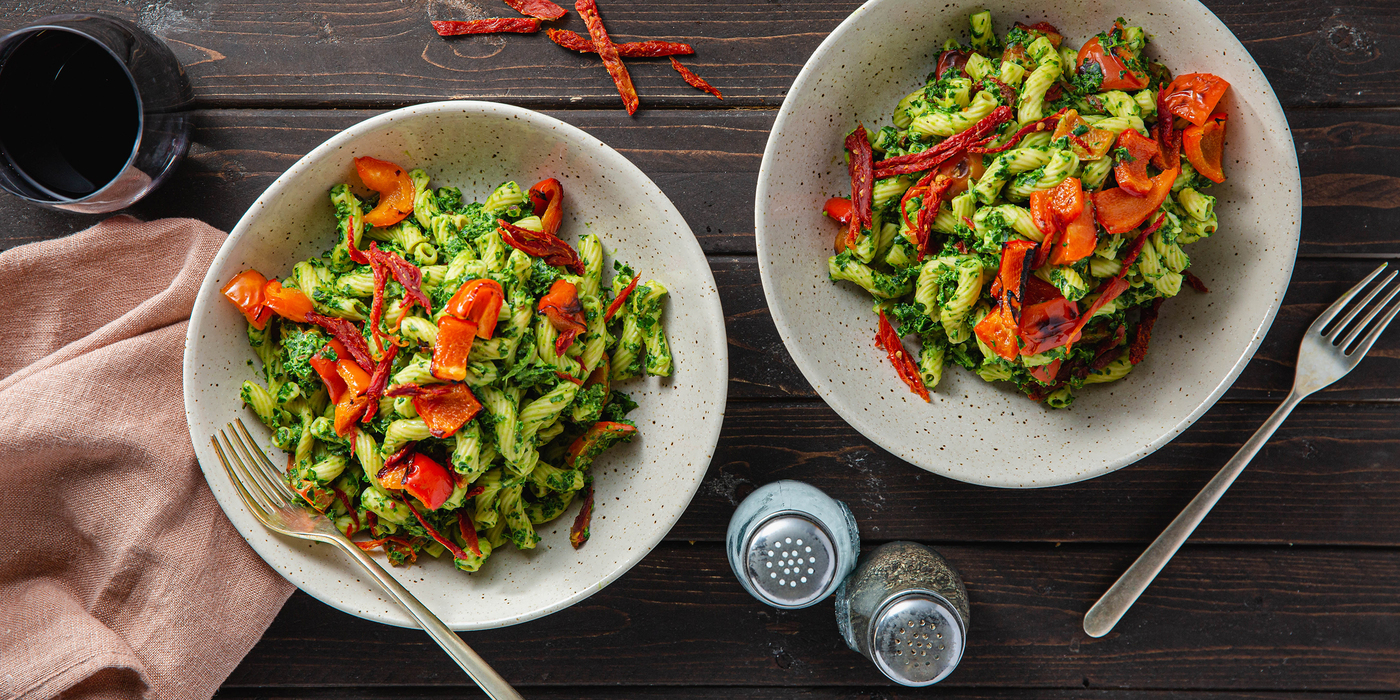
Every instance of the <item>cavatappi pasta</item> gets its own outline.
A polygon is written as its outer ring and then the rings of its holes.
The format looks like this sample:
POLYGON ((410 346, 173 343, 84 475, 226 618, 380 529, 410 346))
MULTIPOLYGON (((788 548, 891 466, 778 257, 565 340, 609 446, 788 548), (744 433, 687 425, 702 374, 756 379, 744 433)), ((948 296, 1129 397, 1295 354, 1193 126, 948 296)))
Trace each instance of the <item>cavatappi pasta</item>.
POLYGON ((473 571, 506 542, 524 550, 537 546, 536 526, 560 516, 575 498, 585 502, 571 537, 576 547, 585 540, 592 499, 590 465, 599 452, 638 433, 626 414, 637 406, 615 383, 642 376, 670 376, 674 364, 661 319, 668 290, 659 280, 638 281, 637 272, 616 261, 608 272, 603 241, 592 233, 579 238, 577 253, 553 234, 560 227, 562 190, 557 180, 546 180, 527 191, 508 181, 481 202, 465 203, 456 187, 431 188, 429 174, 370 159, 356 159, 362 181, 380 194, 377 202, 360 200, 346 184, 331 189, 337 244, 318 257, 296 263, 280 282, 246 270, 224 292, 249 317, 248 339, 261 364, 260 381, 244 381, 241 399, 273 433, 276 446, 290 453, 285 479, 310 507, 327 515, 346 536, 367 535, 362 548, 383 547, 392 563, 405 566, 423 552, 435 557, 449 551, 459 569, 473 571))
POLYGON ((1074 50, 1052 25, 1017 25, 998 39, 988 12, 971 15, 969 46, 949 39, 929 80, 897 103, 890 125, 870 132, 860 125, 846 139, 846 155, 852 178, 852 199, 829 199, 824 212, 844 224, 827 265, 831 280, 856 284, 872 296, 881 327, 877 339, 912 390, 925 396, 941 379, 945 363, 959 364, 988 381, 1011 381, 1030 397, 1055 408, 1068 406, 1082 385, 1121 380, 1143 358, 1160 302, 1179 293, 1184 283, 1205 292, 1204 285, 1189 272, 1190 259, 1184 247, 1216 232, 1215 199, 1203 190, 1224 179, 1221 164, 1226 116, 1214 108, 1229 83, 1204 72, 1173 77, 1165 65, 1143 55, 1149 36, 1121 19, 1074 50), (918 336, 920 350, 908 353, 900 336, 918 336))

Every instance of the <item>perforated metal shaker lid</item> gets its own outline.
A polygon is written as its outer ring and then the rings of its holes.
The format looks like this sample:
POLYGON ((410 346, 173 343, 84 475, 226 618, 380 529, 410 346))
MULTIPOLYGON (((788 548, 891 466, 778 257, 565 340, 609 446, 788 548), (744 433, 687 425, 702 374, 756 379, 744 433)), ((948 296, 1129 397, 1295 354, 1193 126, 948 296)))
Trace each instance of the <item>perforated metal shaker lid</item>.
POLYGON ((756 528, 748 543, 745 555, 746 573, 755 592, 767 603, 775 607, 792 609, 805 607, 820 601, 834 588, 837 564, 834 546, 831 537, 820 524, 798 513, 785 512, 775 514, 756 528))
POLYGON ((871 626, 871 656, 877 667, 892 680, 905 686, 924 686, 936 683, 950 674, 960 661, 964 648, 965 632, 962 622, 946 600, 935 593, 924 591, 912 591, 891 599, 877 612, 871 626))

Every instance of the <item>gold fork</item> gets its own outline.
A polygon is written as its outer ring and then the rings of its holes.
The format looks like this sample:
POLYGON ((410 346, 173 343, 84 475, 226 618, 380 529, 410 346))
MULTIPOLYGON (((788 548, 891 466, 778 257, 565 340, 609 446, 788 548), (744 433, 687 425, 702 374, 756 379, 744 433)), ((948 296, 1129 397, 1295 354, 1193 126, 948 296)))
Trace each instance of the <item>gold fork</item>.
POLYGON ((513 688, 434 614, 373 559, 341 533, 328 518, 297 503, 295 493, 282 481, 280 473, 248 432, 240 418, 210 438, 215 452, 248 511, 266 527, 283 535, 336 545, 370 574, 383 590, 396 600, 418 623, 491 698, 498 700, 524 700, 513 688))

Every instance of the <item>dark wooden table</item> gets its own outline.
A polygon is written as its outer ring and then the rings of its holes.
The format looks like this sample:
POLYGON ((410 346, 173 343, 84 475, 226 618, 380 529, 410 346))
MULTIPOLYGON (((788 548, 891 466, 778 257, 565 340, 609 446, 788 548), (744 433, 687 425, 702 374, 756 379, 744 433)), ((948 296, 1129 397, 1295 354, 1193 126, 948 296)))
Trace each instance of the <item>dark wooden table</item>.
MULTIPOLYGON (((1400 252, 1400 1, 1218 0, 1209 3, 1263 66, 1287 112, 1303 173, 1303 240, 1292 286, 1266 342, 1227 396, 1184 435, 1138 464, 1087 483, 1041 491, 993 491, 935 477, 894 458, 858 435, 820 401, 789 360, 766 310, 754 256, 752 194, 765 137, 789 85, 810 53, 857 2, 604 0, 603 14, 615 37, 692 40, 699 54, 687 63, 726 93, 723 104, 683 86, 663 59, 630 62, 644 108, 628 119, 601 66, 535 36, 436 38, 427 19, 512 14, 499 0, 399 0, 280 3, 254 0, 32 0, 0 8, 0 31, 55 12, 94 9, 135 20, 168 41, 191 75, 200 109, 191 155, 168 185, 132 210, 138 217, 195 216, 227 230, 272 179, 325 138, 379 111, 424 101, 477 97, 540 109, 591 132, 635 161, 675 201, 709 255, 724 303, 731 356, 730 400, 720 447, 698 496, 665 542, 619 582, 566 611, 513 628, 466 635, 470 643, 529 698, 898 698, 940 694, 965 698, 1151 700, 1400 698, 1400 331, 1391 330, 1356 373, 1301 406, 1112 635, 1092 640, 1081 631, 1081 615, 1263 420, 1287 391, 1302 331, 1322 308, 1374 266, 1400 252), (970 646, 960 668, 940 686, 919 692, 892 686, 838 637, 830 602, 797 612, 774 611, 746 596, 728 570, 721 543, 731 509, 751 488, 778 478, 803 479, 850 503, 870 543, 909 538, 936 546, 963 571, 973 603, 970 646)), ((222 698, 439 698, 477 695, 467 679, 422 633, 363 622, 297 593, 218 695, 222 698)), ((39 210, 0 198, 0 247, 64 235, 96 220, 39 210)), ((562 26, 582 30, 573 12, 562 26)))

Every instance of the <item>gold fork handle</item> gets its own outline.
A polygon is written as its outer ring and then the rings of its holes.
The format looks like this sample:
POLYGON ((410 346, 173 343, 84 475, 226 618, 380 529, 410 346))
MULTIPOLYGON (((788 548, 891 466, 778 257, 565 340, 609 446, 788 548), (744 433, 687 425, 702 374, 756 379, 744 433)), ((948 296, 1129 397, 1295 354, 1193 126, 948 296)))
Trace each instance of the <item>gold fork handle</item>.
POLYGON ((341 538, 330 539, 369 572, 383 590, 396 600, 489 697, 495 700, 524 700, 504 678, 479 656, 453 631, 449 628, 432 612, 359 547, 341 538))
POLYGON ((1186 507, 1087 613, 1082 626, 1090 637, 1103 637, 1113 628, 1162 570, 1236 479, 1305 395, 1295 389, 1264 424, 1186 507))

